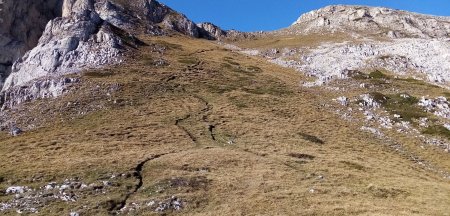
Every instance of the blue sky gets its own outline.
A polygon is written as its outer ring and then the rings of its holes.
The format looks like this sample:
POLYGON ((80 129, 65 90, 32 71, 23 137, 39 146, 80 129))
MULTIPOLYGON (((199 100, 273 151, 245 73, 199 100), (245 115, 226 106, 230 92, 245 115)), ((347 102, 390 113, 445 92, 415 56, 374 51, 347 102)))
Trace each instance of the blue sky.
POLYGON ((225 29, 234 29, 244 31, 274 30, 289 26, 292 23, 303 13, 329 5, 336 4, 345 4, 379 6, 383 6, 398 9, 443 16, 450 16, 450 0, 158 0, 161 2, 186 15, 195 22, 202 22, 206 21, 211 22, 225 29))

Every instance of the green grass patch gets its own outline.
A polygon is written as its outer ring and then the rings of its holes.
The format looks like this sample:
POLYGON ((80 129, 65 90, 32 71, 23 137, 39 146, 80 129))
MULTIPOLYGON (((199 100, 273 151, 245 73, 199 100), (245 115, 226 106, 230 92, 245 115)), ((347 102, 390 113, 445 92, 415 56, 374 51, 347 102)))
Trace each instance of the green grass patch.
POLYGON ((431 126, 423 130, 422 133, 425 134, 433 135, 442 137, 447 139, 450 140, 450 130, 449 130, 445 127, 441 125, 433 125, 435 126, 431 126))
POLYGON ((415 97, 407 94, 397 94, 393 95, 389 95, 387 98, 387 101, 383 104, 386 109, 391 113, 400 115, 402 120, 406 121, 413 122, 413 119, 417 119, 425 117, 429 116, 428 115, 428 114, 420 108, 417 104, 419 100, 415 97))
POLYGON ((394 80, 405 82, 409 84, 412 84, 422 86, 433 88, 442 88, 436 85, 431 84, 422 80, 420 80, 412 78, 397 78, 394 80))
POLYGON ((402 93, 389 95, 385 95, 379 92, 372 92, 368 94, 374 99, 374 100, 382 105, 386 110, 392 114, 397 114, 401 116, 401 120, 406 121, 413 122, 414 119, 417 119, 425 117, 429 116, 425 111, 420 108, 417 104, 419 100, 417 98, 406 93, 402 93))
POLYGON ((377 70, 373 71, 368 74, 355 70, 354 71, 350 71, 349 76, 353 78, 353 79, 366 81, 371 83, 372 84, 377 86, 380 85, 388 84, 387 81, 391 79, 390 76, 386 75, 386 74, 379 70, 377 70))
POLYGON ((361 80, 372 79, 390 79, 390 77, 384 73, 382 71, 378 70, 373 71, 368 74, 362 72, 357 70, 353 70, 349 72, 349 76, 355 79, 361 80))
POLYGON ((370 72, 368 76, 371 79, 387 79, 391 78, 379 70, 375 70, 375 71, 370 72))

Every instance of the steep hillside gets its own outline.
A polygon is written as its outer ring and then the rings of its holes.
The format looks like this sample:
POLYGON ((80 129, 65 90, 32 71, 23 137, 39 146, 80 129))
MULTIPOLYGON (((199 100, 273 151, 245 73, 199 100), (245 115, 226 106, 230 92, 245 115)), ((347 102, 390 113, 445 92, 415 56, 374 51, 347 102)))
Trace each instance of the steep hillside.
MULTIPOLYGON (((447 57, 448 39, 444 34, 408 35, 393 39, 366 28, 351 34, 345 31, 328 32, 326 28, 310 30, 299 26, 312 24, 313 15, 305 15, 294 25, 284 30, 259 34, 224 31, 210 23, 194 24, 184 16, 153 0, 123 1, 66 0, 61 5, 61 17, 50 20, 37 45, 14 64, 12 74, 4 86, 0 122, 0 215, 30 214, 35 215, 381 215, 448 215, 450 199, 450 118, 447 57)), ((339 21, 335 9, 342 13, 362 9, 351 6, 336 6, 309 13, 339 21)), ((376 8, 363 8, 370 16, 363 16, 363 21, 375 17, 376 8)), ((431 18, 404 12, 390 11, 419 19, 431 18)), ((444 28, 446 18, 435 18, 440 30, 444 28)), ((340 24, 341 29, 353 28, 352 23, 340 24)), ((388 9, 379 9, 385 17, 388 9)))
POLYGON ((400 140, 387 140, 359 130, 359 126, 342 120, 321 104, 330 92, 319 89, 299 88, 298 83, 307 78, 294 71, 281 68, 258 58, 250 57, 225 49, 211 42, 183 37, 143 37, 139 38, 150 46, 140 48, 140 53, 127 60, 127 65, 100 70, 89 70, 73 77, 82 80, 66 94, 56 99, 46 99, 20 105, 7 113, 17 119, 17 125, 27 131, 16 138, 2 133, 1 154, 1 187, 5 189, 0 199, 3 213, 12 214, 17 210, 45 215, 59 215, 74 212, 85 215, 114 213, 147 214, 169 213, 200 214, 392 214, 400 215, 425 214, 442 215, 448 211, 450 185, 442 171, 449 171, 448 153, 431 149, 416 149, 414 141, 407 137, 400 140), (15 196, 12 186, 25 186, 24 193, 15 196), (401 153, 394 149, 401 147, 401 153))

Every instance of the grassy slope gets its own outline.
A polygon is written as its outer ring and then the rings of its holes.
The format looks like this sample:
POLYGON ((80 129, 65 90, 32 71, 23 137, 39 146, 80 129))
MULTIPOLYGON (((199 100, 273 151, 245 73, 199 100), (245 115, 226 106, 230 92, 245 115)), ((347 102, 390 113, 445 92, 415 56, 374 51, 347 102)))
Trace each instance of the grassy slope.
MULTIPOLYGON (((127 202, 145 202, 152 199, 161 199, 176 195, 186 202, 185 215, 259 215, 263 214, 316 215, 332 214, 337 215, 359 214, 364 215, 444 215, 450 211, 450 183, 435 173, 427 171, 384 145, 384 141, 359 131, 357 126, 342 120, 319 105, 330 94, 319 89, 302 89, 298 83, 305 78, 296 72, 267 63, 261 59, 246 56, 226 50, 210 42, 179 37, 144 38, 146 42, 165 46, 169 48, 163 56, 171 66, 157 67, 152 64, 160 56, 150 51, 153 46, 142 48, 140 53, 126 65, 83 75, 82 86, 52 103, 44 100, 25 105, 32 111, 22 112, 22 123, 29 121, 29 117, 51 119, 42 123, 42 127, 18 137, 0 136, 0 176, 4 178, 0 185, 3 189, 11 184, 43 186, 50 181, 57 181, 76 176, 88 182, 103 178, 113 173, 124 173, 135 168, 138 164, 153 155, 166 154, 145 164, 142 169, 143 185, 127 202), (122 89, 109 96, 103 90, 114 84, 119 84, 122 89), (183 179, 191 183, 165 187, 172 179, 183 179), (79 115, 81 106, 69 106, 67 102, 83 104, 88 115, 79 115), (212 134, 207 130, 214 126, 212 134), (234 144, 227 144, 232 139, 234 144)), ((111 200, 120 200, 137 181, 133 179, 125 179, 105 194, 85 195, 76 203, 52 203, 40 211, 42 215, 60 215, 76 209, 83 214, 106 214, 111 200), (82 204, 89 207, 82 210, 82 204)), ((153 214, 148 210, 140 210, 141 215, 153 214)), ((449 170, 448 159, 443 169, 449 170)), ((0 196, 1 201, 12 196, 0 196)), ((435 153, 445 161, 445 156, 435 153)))

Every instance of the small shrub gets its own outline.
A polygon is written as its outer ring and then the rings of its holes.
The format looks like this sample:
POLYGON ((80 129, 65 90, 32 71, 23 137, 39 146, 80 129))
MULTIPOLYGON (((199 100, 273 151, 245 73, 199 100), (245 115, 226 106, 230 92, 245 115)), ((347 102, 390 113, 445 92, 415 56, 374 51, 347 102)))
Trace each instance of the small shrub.
POLYGON ((381 104, 385 104, 387 102, 388 98, 387 96, 379 92, 370 92, 369 95, 377 102, 381 104))
POLYGON ((311 155, 306 154, 296 153, 291 153, 289 154, 288 155, 288 156, 300 159, 312 160, 316 157, 311 155))
POLYGON ((388 79, 389 77, 382 72, 378 70, 376 70, 374 71, 370 73, 369 73, 368 77, 369 75, 369 78, 374 79, 388 79))
POLYGON ((300 132, 301 133, 297 133, 302 137, 302 139, 318 144, 324 144, 325 142, 317 137, 315 136, 300 132))
POLYGON ((420 108, 417 104, 419 100, 415 97, 405 93, 401 94, 396 94, 387 96, 387 100, 383 103, 382 103, 386 110, 393 114, 397 114, 401 116, 402 120, 412 122, 414 118, 415 119, 418 119, 423 117, 427 117, 428 114, 420 108))

